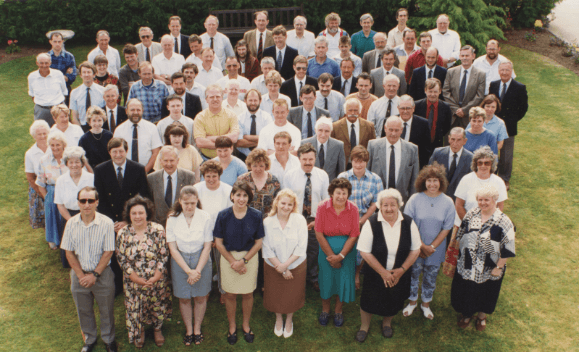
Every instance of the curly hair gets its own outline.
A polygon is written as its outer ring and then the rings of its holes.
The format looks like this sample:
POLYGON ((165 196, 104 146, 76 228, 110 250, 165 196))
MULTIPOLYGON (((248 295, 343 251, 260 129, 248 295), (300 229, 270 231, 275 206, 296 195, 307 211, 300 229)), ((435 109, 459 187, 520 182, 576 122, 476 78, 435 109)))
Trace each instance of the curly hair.
POLYGON ((147 221, 149 221, 153 218, 155 209, 154 208, 154 203, 147 198, 141 196, 141 195, 137 194, 137 195, 133 197, 126 202, 125 207, 123 213, 123 219, 128 225, 132 224, 130 217, 130 213, 131 209, 135 206, 141 205, 145 208, 147 216, 147 221))
POLYGON ((427 190, 426 185, 426 180, 432 178, 438 179, 440 184, 439 191, 444 193, 448 186, 448 181, 446 177, 446 171, 443 165, 435 162, 431 165, 425 165, 419 173, 415 182, 415 186, 416 192, 424 192, 427 190))
POLYGON ((221 176, 223 172, 223 168, 218 160, 208 160, 201 165, 200 170, 201 174, 205 177, 205 174, 210 172, 214 172, 221 176))
POLYGON ((491 174, 495 172, 497 168, 497 157, 489 146, 486 145, 481 147, 474 151, 472 159, 471 168, 472 171, 477 172, 478 168, 477 164, 479 160, 484 159, 488 159, 492 161, 491 174))
POLYGON ((298 202, 297 195, 291 189, 287 188, 282 190, 277 194, 277 195, 272 204, 271 212, 267 215, 270 216, 275 216, 277 213, 278 204, 281 199, 281 198, 286 197, 291 198, 294 203, 293 209, 292 209, 291 213, 298 213, 298 202))
POLYGON ((352 192, 352 186, 350 182, 346 179, 344 178, 334 178, 329 185, 328 190, 328 194, 332 197, 335 190, 338 189, 346 189, 348 193, 348 198, 351 196, 352 192))
POLYGON ((266 171, 270 169, 271 165, 271 161, 267 153, 264 149, 259 148, 255 148, 257 149, 252 150, 248 155, 245 162, 249 170, 251 170, 251 168, 252 164, 262 162, 265 164, 265 169, 266 171))

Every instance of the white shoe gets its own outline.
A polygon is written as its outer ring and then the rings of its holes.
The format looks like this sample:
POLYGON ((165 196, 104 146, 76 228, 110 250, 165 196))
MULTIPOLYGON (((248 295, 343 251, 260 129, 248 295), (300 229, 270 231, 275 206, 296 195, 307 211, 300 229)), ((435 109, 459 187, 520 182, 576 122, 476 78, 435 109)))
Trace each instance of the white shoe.
POLYGON ((403 316, 408 317, 410 316, 418 305, 417 303, 413 305, 409 304, 404 308, 403 312, 403 316))
POLYGON ((433 314, 433 313, 429 307, 424 307, 421 303, 420 307, 423 312, 424 317, 428 319, 433 320, 434 315, 433 314))
POLYGON ((288 331, 287 326, 286 324, 286 329, 284 329, 283 336, 284 334, 284 338, 290 338, 288 337, 292 336, 293 332, 293 321, 291 325, 291 329, 292 330, 288 331))
POLYGON ((282 328, 278 330, 277 329, 277 322, 274 326, 274 332, 276 336, 280 337, 284 334, 283 323, 282 324, 282 328))

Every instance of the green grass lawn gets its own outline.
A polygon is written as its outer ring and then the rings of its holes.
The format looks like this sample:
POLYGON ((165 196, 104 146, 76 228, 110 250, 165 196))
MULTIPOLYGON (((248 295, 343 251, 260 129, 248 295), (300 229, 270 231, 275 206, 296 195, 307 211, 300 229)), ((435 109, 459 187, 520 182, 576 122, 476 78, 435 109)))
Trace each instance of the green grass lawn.
MULTIPOLYGON (((295 314, 294 335, 288 340, 273 335, 275 315, 263 309, 261 296, 256 297, 251 325, 256 335, 256 343, 249 345, 240 337, 238 344, 231 348, 225 340, 227 328, 226 311, 215 296, 211 296, 203 328, 205 339, 202 350, 294 351, 307 350, 350 351, 354 350, 443 351, 481 350, 486 351, 564 351, 579 350, 579 325, 576 320, 579 309, 578 221, 579 167, 579 124, 574 120, 579 110, 579 78, 570 71, 534 53, 506 45, 502 53, 516 63, 517 79, 526 84, 531 108, 519 125, 514 172, 505 212, 517 226, 517 257, 509 261, 509 267, 495 314, 489 317, 486 332, 478 333, 473 326, 463 331, 456 326, 456 314, 450 305, 450 279, 440 274, 432 307, 435 317, 434 321, 425 320, 418 308, 410 318, 402 318, 401 313, 393 319, 394 337, 387 341, 380 336, 380 319, 374 318, 367 341, 363 344, 356 343, 353 338, 359 326, 359 301, 346 305, 344 328, 318 326, 317 319, 321 306, 320 296, 308 289, 306 306, 295 314)), ((27 131, 33 119, 33 104, 27 94, 27 74, 36 69, 34 58, 28 57, 0 65, 0 180, 0 263, 0 351, 79 351, 83 345, 74 304, 70 292, 69 272, 61 267, 57 253, 47 249, 43 230, 32 230, 28 223, 27 186, 23 168, 24 153, 34 142, 27 131)), ((163 326, 166 339, 165 351, 185 351, 182 341, 184 329, 175 300, 173 320, 163 326)), ((123 298, 116 299, 116 333, 120 351, 135 351, 128 343, 125 325, 123 298)), ((93 46, 71 48, 79 64, 93 46)), ((144 351, 156 351, 150 330, 144 351)), ((105 351, 100 338, 96 351, 105 351)))

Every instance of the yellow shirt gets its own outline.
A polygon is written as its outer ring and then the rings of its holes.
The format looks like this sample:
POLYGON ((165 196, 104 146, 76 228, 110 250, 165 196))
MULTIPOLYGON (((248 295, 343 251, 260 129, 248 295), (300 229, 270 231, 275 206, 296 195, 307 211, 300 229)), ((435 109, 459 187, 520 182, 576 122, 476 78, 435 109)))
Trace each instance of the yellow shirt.
MULTIPOLYGON (((218 114, 214 114, 207 108, 197 115, 194 121, 194 139, 215 136, 221 136, 232 133, 239 135, 239 129, 238 120, 236 114, 231 110, 222 108, 218 114)), ((200 150, 206 157, 213 158, 217 156, 216 150, 214 149, 200 148, 200 150)))

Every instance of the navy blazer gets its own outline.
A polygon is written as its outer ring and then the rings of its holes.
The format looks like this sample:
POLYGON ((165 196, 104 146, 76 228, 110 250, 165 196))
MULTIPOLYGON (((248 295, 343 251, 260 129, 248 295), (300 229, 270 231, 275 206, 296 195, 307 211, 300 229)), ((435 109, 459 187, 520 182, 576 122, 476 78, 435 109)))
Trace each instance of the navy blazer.
MULTIPOLYGON (((435 136, 434 140, 431 144, 433 149, 443 146, 444 138, 446 134, 450 131, 451 127, 452 116, 452 112, 449 106, 443 101, 439 99, 438 104, 438 112, 435 136)), ((428 120, 427 111, 427 99, 425 98, 415 102, 415 115, 421 116, 428 120)))
MULTIPOLYGON (((185 116, 190 117, 188 118, 194 119, 198 113, 202 111, 202 107, 200 98, 196 95, 186 92, 185 103, 185 116)), ((167 98, 163 99, 161 115, 162 115, 162 118, 169 116, 170 113, 167 107, 167 98)))
POLYGON ((282 68, 278 67, 276 53, 276 46, 274 45, 267 48, 263 50, 263 57, 269 56, 273 58, 275 62, 275 68, 286 81, 296 74, 295 73, 293 67, 293 61, 299 54, 296 49, 286 45, 285 54, 283 58, 282 68))
MULTIPOLYGON (((411 81, 408 90, 408 94, 413 97, 414 101, 426 98, 425 89, 425 82, 427 75, 425 68, 425 66, 423 66, 413 70, 411 81)), ((438 65, 436 65, 434 69, 433 78, 437 78, 441 82, 439 99, 443 99, 442 93, 442 89, 446 77, 447 69, 444 68, 438 65)))
MULTIPOLYGON (((448 186, 445 194, 451 197, 454 202, 456 198, 454 194, 462 178, 472 171, 471 166, 473 154, 469 151, 463 148, 454 173, 452 179, 448 180, 448 186)), ((432 165, 435 161, 443 166, 446 171, 446 177, 448 179, 450 151, 450 146, 440 147, 435 149, 428 163, 432 165)))
MULTIPOLYGON (((128 116, 127 116, 125 107, 118 105, 117 104, 117 108, 116 125, 117 127, 128 119, 128 116)), ((102 128, 110 131, 110 127, 109 126, 108 120, 109 116, 108 115, 104 122, 102 128)), ((106 106, 102 107, 106 114, 106 107, 106 106)), ((111 131, 112 132, 114 133, 114 131, 111 131)))
POLYGON ((412 119, 410 134, 408 141, 418 146, 419 162, 420 168, 427 164, 432 152, 430 140, 430 131, 428 121, 420 116, 414 115, 412 119))
MULTIPOLYGON (((336 91, 341 92, 342 84, 341 74, 340 76, 334 77, 334 82, 332 88, 332 89, 336 91)), ((357 82, 357 77, 352 76, 351 79, 352 81, 351 85, 350 94, 359 92, 356 86, 357 82)))
POLYGON ((184 55, 182 56, 186 59, 192 54, 189 43, 189 36, 181 34, 180 37, 181 42, 181 46, 179 52, 179 54, 184 55))
MULTIPOLYGON (((298 98, 299 98, 297 92, 295 82, 295 75, 289 79, 283 82, 280 89, 280 93, 290 97, 291 101, 291 107, 296 107, 300 105, 298 98)), ((317 79, 306 75, 306 84, 311 85, 315 87, 317 92, 318 88, 317 79)))
MULTIPOLYGON (((501 103, 501 111, 496 113, 497 116, 503 119, 506 125, 508 136, 511 137, 517 135, 517 127, 518 121, 524 117, 528 109, 528 97, 526 87, 525 85, 513 79, 511 82, 501 103)), ((490 82, 489 93, 494 94, 500 98, 501 80, 490 82)))

